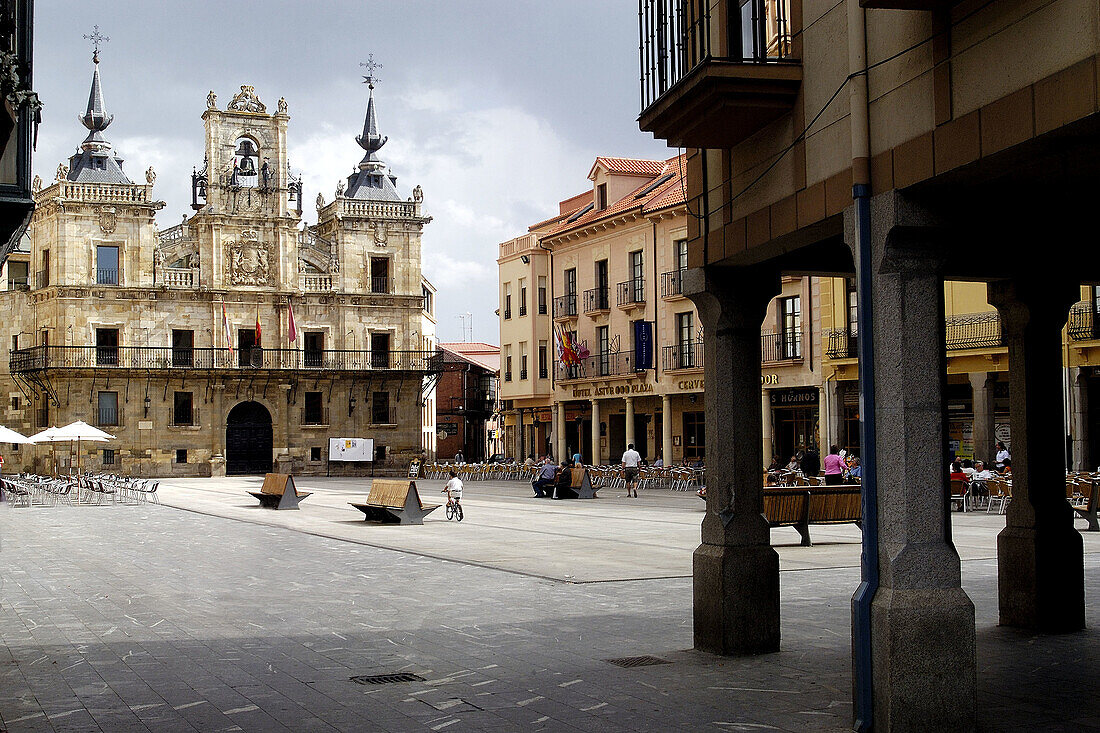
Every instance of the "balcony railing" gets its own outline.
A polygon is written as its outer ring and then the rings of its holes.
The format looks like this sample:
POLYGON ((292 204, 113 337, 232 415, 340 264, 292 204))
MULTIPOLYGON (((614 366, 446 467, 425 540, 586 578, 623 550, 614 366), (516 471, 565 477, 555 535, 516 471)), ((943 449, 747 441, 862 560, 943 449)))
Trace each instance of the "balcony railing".
POLYGON ((526 380, 528 377, 528 371, 525 369, 521 370, 520 371, 519 379, 522 380, 526 380))
POLYGON ((314 407, 303 407, 302 412, 302 424, 316 426, 329 424, 329 412, 326 406, 322 405, 314 407))
POLYGON ((858 358, 858 336, 855 334, 843 329, 838 329, 827 332, 827 337, 826 356, 831 359, 858 358))
POLYGON ((505 320, 508 320, 512 317, 510 308, 505 308, 503 312, 503 316, 505 320))
POLYGON ((119 272, 117 268, 97 268, 96 273, 96 284, 103 285, 119 285, 119 272))
POLYGON ((314 274, 300 274, 299 279, 299 287, 304 292, 327 292, 333 290, 333 277, 329 274, 314 274))
POLYGON ((518 310, 518 314, 521 318, 522 317, 527 315, 527 308, 525 305, 521 305, 518 310))
POLYGON ((646 299, 644 278, 635 278, 627 281, 618 283, 617 288, 617 306, 630 306, 645 303, 646 299))
POLYGON ((635 353, 631 351, 619 351, 592 355, 582 360, 576 365, 566 365, 559 363, 557 373, 560 380, 599 378, 601 377, 630 375, 636 373, 635 362, 635 353))
POLYGON ((158 279, 158 284, 171 288, 193 288, 198 287, 199 281, 199 273, 197 268, 162 268, 157 271, 158 279))
POLYGON ((562 318, 575 317, 577 314, 577 295, 573 293, 554 298, 553 303, 554 318, 562 318))
POLYGON ((595 288, 584 291, 584 307, 585 313, 594 313, 610 309, 608 288, 595 288))
POLYGON ((116 406, 112 407, 101 406, 97 408, 96 421, 96 425, 102 427, 116 427, 122 425, 122 409, 116 406))
MULTIPOLYGON (((708 59, 746 64, 762 64, 789 61, 792 57, 792 37, 789 21, 789 0, 750 0, 740 6, 740 13, 729 12, 724 23, 712 13, 713 4, 708 0, 640 0, 640 29, 642 41, 640 48, 642 109, 647 108, 696 67, 708 59)), ((733 12, 736 5, 727 2, 726 7, 733 12)))
POLYGON ((171 425, 175 427, 192 427, 200 425, 198 408, 192 407, 190 411, 184 410, 177 411, 173 409, 171 417, 171 425))
POLYGON ((683 278, 686 272, 683 268, 672 271, 661 273, 661 296, 665 298, 679 296, 683 294, 683 278))
POLYGON ((1073 305, 1070 311, 1068 325, 1068 336, 1075 341, 1100 339, 1100 302, 1082 301, 1073 305))
POLYGON ((957 350, 983 348, 996 348, 1004 345, 998 312, 989 313, 969 314, 948 317, 945 324, 946 328, 946 350, 957 350))
POLYGON ((28 277, 11 277, 8 282, 8 291, 25 291, 29 290, 28 277))
POLYGON ((371 287, 371 292, 378 294, 387 294, 391 293, 391 280, 387 277, 370 277, 371 287))
POLYGON ((699 340, 693 342, 687 342, 663 347, 662 364, 663 371, 672 371, 686 369, 703 368, 703 342, 699 340))
POLYGON ((510 371, 506 371, 504 377, 504 381, 507 382, 511 382, 512 380, 512 372, 510 371))
POLYGON ((10 352, 10 369, 14 374, 54 369, 104 369, 161 370, 177 369, 198 370, 226 369, 235 370, 265 369, 270 370, 368 371, 375 370, 426 372, 438 372, 442 367, 442 354, 438 351, 385 351, 266 349, 258 348, 231 351, 225 348, 141 347, 110 346, 38 346, 10 352))
POLYGON ((771 363, 802 359, 802 334, 800 330, 793 330, 776 333, 765 333, 761 335, 761 363, 771 363))

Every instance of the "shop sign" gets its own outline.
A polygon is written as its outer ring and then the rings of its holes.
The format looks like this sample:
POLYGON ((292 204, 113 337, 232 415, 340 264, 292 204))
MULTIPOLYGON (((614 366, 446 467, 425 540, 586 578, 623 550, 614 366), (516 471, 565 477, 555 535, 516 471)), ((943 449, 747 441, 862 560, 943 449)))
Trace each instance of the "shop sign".
POLYGON ((677 386, 678 389, 686 391, 702 391, 704 388, 704 379, 686 379, 678 381, 677 386))
POLYGON ((654 388, 652 384, 647 382, 635 382, 637 383, 593 385, 589 388, 572 388, 572 398, 588 398, 604 396, 627 396, 637 394, 654 393, 654 388))
POLYGON ((818 400, 818 392, 817 388, 811 387, 809 388, 802 388, 778 390, 773 390, 770 394, 770 401, 773 406, 797 406, 813 404, 817 404, 818 400))
POLYGON ((449 436, 458 436, 458 427, 457 423, 439 423, 439 433, 444 433, 449 436))

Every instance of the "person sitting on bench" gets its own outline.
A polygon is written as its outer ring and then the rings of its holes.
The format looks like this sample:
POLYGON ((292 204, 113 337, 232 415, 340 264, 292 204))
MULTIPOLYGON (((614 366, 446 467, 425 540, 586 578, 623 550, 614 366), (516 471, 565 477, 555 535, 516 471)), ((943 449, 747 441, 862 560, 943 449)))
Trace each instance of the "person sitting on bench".
POLYGON ((575 498, 576 494, 571 487, 572 483, 572 464, 568 459, 563 461, 559 470, 552 495, 553 499, 575 498))
POLYGON ((555 483, 558 469, 547 457, 543 463, 540 472, 537 477, 532 483, 535 498, 543 498, 549 496, 555 483))

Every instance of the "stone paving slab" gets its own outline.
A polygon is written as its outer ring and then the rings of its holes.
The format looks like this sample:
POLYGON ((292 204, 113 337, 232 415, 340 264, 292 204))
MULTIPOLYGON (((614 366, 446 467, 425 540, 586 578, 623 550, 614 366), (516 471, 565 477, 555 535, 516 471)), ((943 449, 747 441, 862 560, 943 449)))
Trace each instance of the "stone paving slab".
MULTIPOLYGON (((783 651, 749 658, 722 658, 695 652, 691 648, 691 581, 687 578, 620 580, 581 584, 386 549, 276 526, 155 506, 68 507, 15 509, 0 505, 0 727, 9 731, 106 730, 115 731, 316 730, 320 731, 523 730, 565 731, 848 730, 850 714, 849 599, 858 579, 858 568, 820 565, 781 574, 783 651), (372 687, 352 683, 352 676, 398 672, 418 673, 425 681, 372 687), (604 660, 635 655, 657 656, 671 663, 623 670, 604 660)), ((975 603, 978 623, 979 713, 985 730, 1100 730, 1096 707, 1079 694, 1095 685, 1100 645, 1095 631, 1048 637, 996 627, 996 562, 978 558, 963 563, 964 585, 975 603)), ((1100 577, 1100 537, 1086 534, 1086 616, 1091 630, 1100 620, 1095 588, 1100 577)), ((997 526, 969 516, 955 525, 977 555, 991 556, 997 526)), ((627 512, 643 533, 646 513, 666 532, 658 500, 639 501, 627 512)), ((482 533, 459 534, 443 521, 453 555, 482 533)), ((631 548, 628 533, 616 549, 631 548)))

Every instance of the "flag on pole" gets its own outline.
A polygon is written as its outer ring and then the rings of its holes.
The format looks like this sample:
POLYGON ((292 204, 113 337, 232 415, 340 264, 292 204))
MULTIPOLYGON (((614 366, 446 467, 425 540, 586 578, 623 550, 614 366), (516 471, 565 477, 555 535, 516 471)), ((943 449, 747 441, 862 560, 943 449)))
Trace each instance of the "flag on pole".
POLYGON ((255 328, 255 341, 254 346, 258 348, 262 346, 261 339, 261 326, 259 317, 257 309, 255 328))
POLYGON ((289 342, 295 342, 297 337, 297 333, 292 304, 288 299, 288 338, 289 342))
POLYGON ((228 321, 224 303, 222 304, 223 320, 223 328, 227 346, 231 357, 234 355, 234 348, 232 342, 230 327, 228 321))

